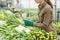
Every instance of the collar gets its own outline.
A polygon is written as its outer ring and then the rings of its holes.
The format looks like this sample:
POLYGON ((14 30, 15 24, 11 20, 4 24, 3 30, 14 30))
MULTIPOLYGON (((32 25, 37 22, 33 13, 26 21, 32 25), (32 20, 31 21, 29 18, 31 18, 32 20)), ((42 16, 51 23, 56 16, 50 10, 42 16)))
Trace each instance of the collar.
POLYGON ((38 8, 41 9, 45 7, 47 3, 45 2, 43 3, 38 5, 38 8))

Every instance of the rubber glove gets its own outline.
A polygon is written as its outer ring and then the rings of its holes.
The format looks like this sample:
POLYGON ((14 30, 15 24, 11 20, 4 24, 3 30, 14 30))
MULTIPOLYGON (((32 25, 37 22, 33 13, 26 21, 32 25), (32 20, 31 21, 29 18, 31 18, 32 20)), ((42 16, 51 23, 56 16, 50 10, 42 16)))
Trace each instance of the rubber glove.
POLYGON ((27 20, 23 20, 26 27, 27 26, 33 26, 34 24, 34 22, 27 20))

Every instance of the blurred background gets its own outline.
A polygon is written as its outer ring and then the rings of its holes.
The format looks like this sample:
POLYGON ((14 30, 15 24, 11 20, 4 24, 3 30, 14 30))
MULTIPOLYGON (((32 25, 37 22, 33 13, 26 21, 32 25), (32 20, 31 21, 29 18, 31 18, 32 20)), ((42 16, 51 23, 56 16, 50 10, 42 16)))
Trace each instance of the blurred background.
MULTIPOLYGON (((21 3, 23 7, 25 12, 27 11, 24 9, 30 10, 26 13, 30 13, 31 15, 31 11, 33 14, 34 12, 37 13, 37 11, 36 11, 38 8, 38 4, 36 4, 34 0, 20 0, 21 3)), ((59 17, 60 13, 59 14, 60 10, 60 6, 59 3, 60 5, 60 0, 51 0, 51 1, 53 4, 54 9, 53 10, 53 15, 54 19, 52 20, 55 20, 60 21, 60 15, 59 17)), ((8 10, 11 4, 14 6, 16 6, 16 2, 17 4, 16 0, 0 0, 0 8, 2 8, 8 10)))

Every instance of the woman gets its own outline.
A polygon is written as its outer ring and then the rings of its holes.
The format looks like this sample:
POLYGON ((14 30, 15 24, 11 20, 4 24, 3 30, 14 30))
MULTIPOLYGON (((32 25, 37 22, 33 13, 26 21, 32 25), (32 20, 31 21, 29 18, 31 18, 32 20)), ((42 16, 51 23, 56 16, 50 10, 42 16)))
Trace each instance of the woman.
POLYGON ((19 15, 18 11, 20 11, 22 14, 23 12, 23 7, 21 3, 21 0, 16 0, 16 3, 14 11, 16 11, 18 12, 15 12, 15 16, 18 18, 20 18, 19 15))
POLYGON ((47 32, 51 32, 56 33, 56 32, 53 26, 52 25, 53 13, 53 9, 52 11, 53 6, 51 4, 50 0, 35 0, 37 4, 38 2, 39 6, 37 7, 39 7, 39 11, 38 15, 39 19, 39 23, 35 22, 34 25, 34 26, 38 26, 40 28, 47 31, 47 32))
POLYGON ((17 4, 16 2, 16 7, 14 7, 18 10, 19 9, 22 13, 23 11, 23 6, 21 2, 21 0, 16 0, 17 4))
POLYGON ((54 27, 53 28, 52 23, 53 19, 52 21, 53 17, 53 8, 52 10, 53 6, 51 4, 50 0, 35 0, 37 4, 38 2, 39 6, 38 4, 39 11, 38 15, 39 21, 37 22, 32 22, 25 20, 24 19, 26 26, 28 22, 28 25, 37 27, 41 28, 41 29, 46 31, 47 32, 51 32, 56 33, 56 31, 54 27), (29 25, 29 23, 30 23, 30 24, 29 25))

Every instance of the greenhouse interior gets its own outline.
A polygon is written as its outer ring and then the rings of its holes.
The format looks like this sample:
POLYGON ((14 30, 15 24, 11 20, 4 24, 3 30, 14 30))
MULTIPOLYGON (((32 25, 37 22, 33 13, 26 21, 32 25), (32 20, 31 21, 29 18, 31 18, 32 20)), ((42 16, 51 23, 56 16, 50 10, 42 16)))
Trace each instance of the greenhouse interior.
POLYGON ((60 0, 0 0, 0 40, 60 40, 60 0))

